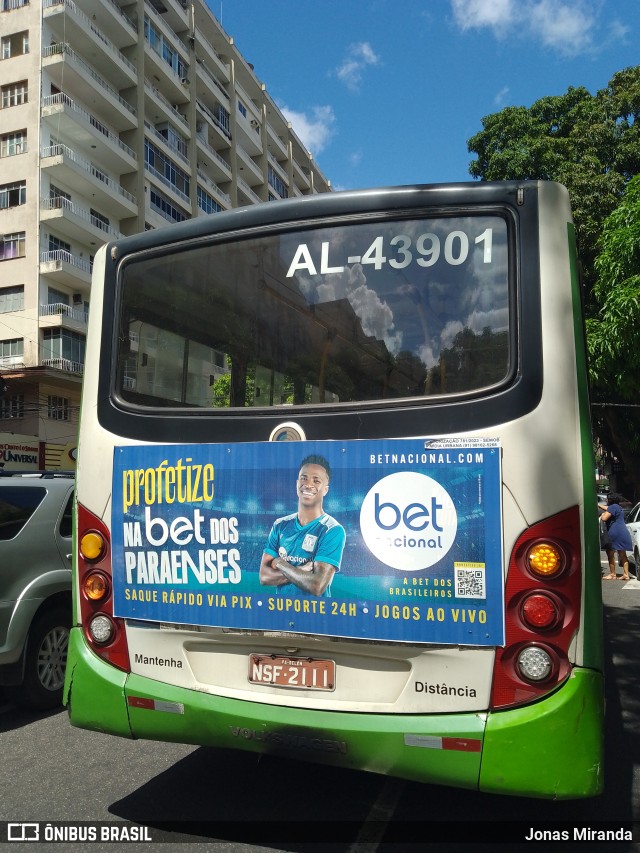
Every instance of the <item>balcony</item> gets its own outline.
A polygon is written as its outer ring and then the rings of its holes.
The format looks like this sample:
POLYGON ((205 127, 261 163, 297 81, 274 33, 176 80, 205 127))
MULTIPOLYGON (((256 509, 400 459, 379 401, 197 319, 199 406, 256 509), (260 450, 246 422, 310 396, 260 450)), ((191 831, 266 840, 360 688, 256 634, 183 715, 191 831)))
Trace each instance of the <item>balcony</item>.
POLYGON ((144 125, 147 136, 152 137, 155 144, 165 151, 169 157, 180 160, 185 171, 190 172, 191 168, 191 164, 187 156, 187 150, 186 142, 181 141, 178 145, 171 141, 148 122, 145 120, 144 125))
POLYGON ((53 303, 39 306, 40 328, 62 327, 67 328, 81 334, 86 334, 87 329, 88 313, 85 308, 74 308, 63 303, 53 303))
POLYGON ((7 370, 12 370, 26 367, 23 354, 18 356, 0 356, 0 369, 7 370))
POLYGON ((265 181, 265 177, 261 168, 244 149, 240 144, 236 144, 236 152, 238 169, 242 174, 242 178, 251 186, 262 185, 265 181))
POLYGON ((148 6, 156 12, 158 17, 169 30, 175 33, 180 33, 186 31, 189 26, 188 12, 189 4, 186 0, 159 0, 147 0, 148 6))
POLYGON ((86 291, 91 281, 91 264, 86 260, 64 250, 54 250, 40 253, 40 273, 52 280, 66 285, 74 289, 86 291))
POLYGON ((48 169, 72 190, 86 198, 90 193, 94 195, 96 207, 111 217, 117 220, 137 215, 137 199, 90 162, 66 145, 59 144, 41 149, 41 169, 48 169))
POLYGON ((41 202, 41 222, 56 222, 56 229, 63 236, 84 244, 88 244, 92 246, 101 245, 111 239, 117 239, 122 236, 119 230, 107 225, 95 216, 88 210, 73 202, 63 197, 43 198, 41 202))
POLYGON ((269 151, 273 154, 276 159, 288 159, 288 147, 282 139, 274 130, 271 125, 267 125, 268 147, 269 151))
POLYGON ((95 158, 105 167, 119 175, 137 170, 137 157, 133 149, 120 140, 118 135, 65 93, 61 92, 54 95, 43 97, 41 111, 43 119, 50 119, 54 125, 56 134, 62 132, 74 145, 87 151, 95 152, 95 158))
POLYGON ((224 208, 231 208, 231 199, 229 195, 221 190, 212 180, 199 170, 197 170, 198 181, 205 190, 211 194, 224 208))
POLYGON ((279 177, 283 184, 288 186, 289 179, 286 167, 279 163, 275 157, 270 153, 268 153, 268 160, 270 165, 277 176, 279 177))
POLYGON ((249 203, 260 203, 263 201, 251 188, 242 178, 238 177, 237 184, 239 193, 242 193, 249 201, 249 203))
POLYGON ((74 374, 81 375, 84 373, 84 364, 67 359, 61 358, 46 358, 42 360, 43 366, 74 374))
POLYGON ((108 120, 117 131, 129 130, 137 127, 136 109, 129 103, 67 43, 45 46, 42 51, 43 65, 47 70, 56 86, 73 97, 88 98, 94 103, 101 116, 108 120))
POLYGON ((145 79, 144 84, 145 96, 150 99, 150 104, 147 108, 148 115, 155 115, 157 121, 161 118, 157 114, 159 109, 167 120, 176 120, 180 123, 182 132, 188 135, 188 122, 186 117, 178 111, 176 104, 172 104, 162 93, 157 87, 145 79))
POLYGON ((209 145, 207 141, 198 133, 196 140, 200 151, 207 159, 205 160, 199 159, 197 163, 205 168, 211 173, 213 180, 223 183, 230 181, 232 174, 231 167, 223 157, 209 145))
POLYGON ((184 104, 190 100, 186 70, 182 76, 170 65, 164 59, 149 41, 145 39, 145 72, 155 79, 155 85, 171 103, 184 104))
POLYGON ((211 132, 211 137, 214 142, 214 147, 219 146, 221 149, 230 148, 232 136, 228 125, 219 118, 201 101, 197 99, 197 107, 201 114, 206 120, 211 132))
POLYGON ((304 167, 299 164, 297 160, 293 159, 293 165, 294 177, 297 185, 306 189, 310 189, 310 184, 309 167, 304 167))
POLYGON ((119 44, 124 46, 135 43, 137 39, 136 33, 126 16, 116 13, 112 3, 94 4, 96 20, 90 18, 71 0, 43 0, 43 17, 61 42, 87 45, 86 54, 91 56, 94 67, 119 90, 134 86, 137 78, 137 69, 125 56, 108 35, 115 36, 119 44), (101 29, 100 22, 107 30, 101 29))
POLYGON ((152 177, 154 181, 158 182, 163 185, 164 190, 169 190, 188 210, 184 212, 190 212, 191 208, 191 201, 188 195, 187 195, 173 184, 162 174, 145 162, 145 172, 152 177))
MULTIPOLYGON (((229 95, 224 85, 207 66, 204 60, 198 59, 196 66, 196 72, 198 83, 203 83, 206 91, 216 90, 226 108, 230 109, 229 95)), ((209 56, 206 61, 210 61, 209 56)))
POLYGON ((224 85, 230 82, 230 72, 229 67, 212 45, 204 36, 201 28, 199 32, 198 46, 206 51, 204 58, 208 64, 215 68, 215 71, 224 85))
POLYGON ((260 126, 255 118, 248 119, 238 111, 236 115, 236 126, 238 142, 248 152, 250 156, 257 156, 263 153, 263 149, 262 140, 260 130, 260 126))

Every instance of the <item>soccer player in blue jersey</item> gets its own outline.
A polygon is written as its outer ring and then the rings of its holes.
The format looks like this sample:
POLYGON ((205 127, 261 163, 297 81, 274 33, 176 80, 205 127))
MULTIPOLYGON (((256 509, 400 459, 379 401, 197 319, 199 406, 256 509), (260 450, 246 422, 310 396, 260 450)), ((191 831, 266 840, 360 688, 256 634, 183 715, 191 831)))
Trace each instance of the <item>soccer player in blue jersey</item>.
POLYGON ((323 499, 328 492, 331 473, 328 461, 320 455, 310 455, 302 461, 296 485, 298 500, 298 512, 276 519, 273 525, 262 557, 259 576, 261 584, 284 588, 287 584, 286 594, 306 593, 318 596, 330 596, 330 586, 335 572, 339 571, 346 538, 344 528, 332 517, 323 511, 323 499))

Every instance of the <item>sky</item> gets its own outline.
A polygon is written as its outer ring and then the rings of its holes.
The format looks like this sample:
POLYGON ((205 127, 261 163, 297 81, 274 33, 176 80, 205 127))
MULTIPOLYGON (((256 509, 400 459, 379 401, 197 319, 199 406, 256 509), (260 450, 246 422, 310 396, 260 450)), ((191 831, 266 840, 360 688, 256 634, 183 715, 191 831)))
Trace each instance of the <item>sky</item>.
POLYGON ((482 129, 482 118, 510 106, 531 106, 538 98, 565 93, 569 87, 584 87, 592 94, 606 87, 615 71, 640 64, 640 0, 207 0, 210 8, 294 128, 335 190, 412 184, 471 180, 468 169, 474 155, 468 151, 467 140, 482 129))

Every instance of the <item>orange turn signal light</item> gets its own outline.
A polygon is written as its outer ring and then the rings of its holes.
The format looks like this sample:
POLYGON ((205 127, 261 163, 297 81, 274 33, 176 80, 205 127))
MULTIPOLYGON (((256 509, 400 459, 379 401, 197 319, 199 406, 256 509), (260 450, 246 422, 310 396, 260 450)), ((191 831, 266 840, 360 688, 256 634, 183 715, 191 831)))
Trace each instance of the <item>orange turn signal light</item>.
POLYGON ((528 566, 532 573, 540 577, 552 577, 560 573, 564 567, 565 563, 564 555, 561 549, 556 545, 548 541, 542 541, 534 544, 529 550, 526 557, 528 566))
POLYGON ((79 549, 83 558, 89 561, 95 561, 102 557, 106 550, 106 545, 105 541, 101 535, 93 530, 84 534, 81 539, 79 549))

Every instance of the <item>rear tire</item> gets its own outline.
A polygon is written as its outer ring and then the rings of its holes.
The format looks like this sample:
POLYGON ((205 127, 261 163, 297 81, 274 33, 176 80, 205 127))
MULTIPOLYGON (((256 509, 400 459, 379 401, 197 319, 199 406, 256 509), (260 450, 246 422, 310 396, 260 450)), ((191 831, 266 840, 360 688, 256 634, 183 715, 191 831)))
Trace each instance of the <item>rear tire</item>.
POLYGON ((68 611, 58 608, 44 613, 35 619, 30 629, 26 650, 24 679, 22 685, 8 688, 7 693, 10 700, 20 707, 35 710, 43 710, 55 708, 61 705, 68 648, 71 618, 68 611))

